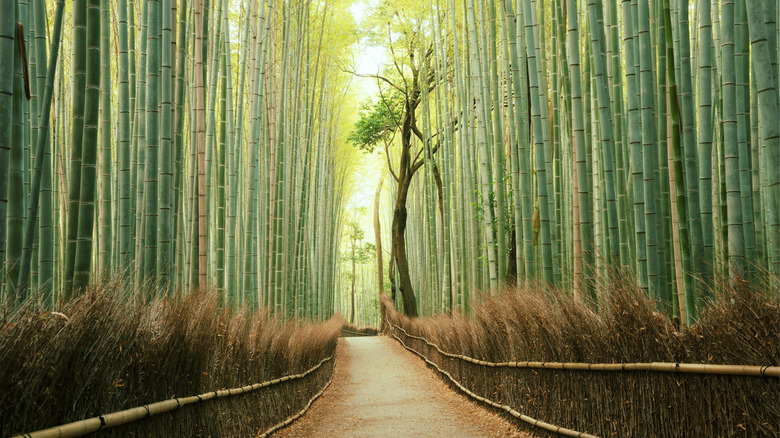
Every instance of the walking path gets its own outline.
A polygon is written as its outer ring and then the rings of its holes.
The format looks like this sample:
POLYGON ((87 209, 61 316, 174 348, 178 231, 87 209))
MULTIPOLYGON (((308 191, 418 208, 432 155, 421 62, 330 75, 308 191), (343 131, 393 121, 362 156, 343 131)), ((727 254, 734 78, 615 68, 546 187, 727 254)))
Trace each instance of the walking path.
POLYGON ((304 416, 289 427, 278 432, 274 437, 400 437, 411 438, 434 437, 529 437, 495 414, 472 402, 462 395, 454 392, 418 358, 404 349, 395 341, 386 337, 356 337, 339 339, 333 383, 304 416))

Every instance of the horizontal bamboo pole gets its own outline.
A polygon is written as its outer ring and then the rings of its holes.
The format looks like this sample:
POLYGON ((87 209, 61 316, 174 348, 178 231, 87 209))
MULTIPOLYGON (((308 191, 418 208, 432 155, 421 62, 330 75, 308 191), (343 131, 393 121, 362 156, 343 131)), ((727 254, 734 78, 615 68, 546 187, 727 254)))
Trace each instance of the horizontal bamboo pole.
POLYGON ((561 362, 521 361, 501 362, 491 362, 477 359, 467 356, 445 352, 435 344, 422 337, 409 334, 406 330, 401 327, 390 324, 391 328, 401 330, 407 337, 420 340, 432 347, 444 356, 461 360, 483 366, 492 367, 526 368, 560 370, 599 371, 646 371, 693 374, 745 376, 768 377, 780 377, 780 366, 727 365, 656 362, 644 363, 597 363, 561 362))
POLYGON ((455 379, 454 379, 450 373, 442 369, 436 364, 417 351, 408 346, 398 337, 394 333, 392 335, 403 347, 419 356, 427 363, 435 368, 466 394, 479 401, 502 410, 519 419, 534 426, 544 429, 548 431, 566 436, 588 438, 598 438, 597 436, 561 427, 532 418, 517 411, 510 406, 506 405, 502 405, 486 398, 482 397, 471 391, 455 379))
POLYGON ((13 438, 68 438, 82 436, 102 429, 114 427, 177 409, 183 406, 213 399, 248 393, 283 382, 303 378, 320 368, 326 362, 333 359, 332 355, 320 361, 317 365, 302 373, 290 375, 264 382, 230 389, 224 389, 193 396, 165 400, 120 411, 41 430, 17 435, 13 438))

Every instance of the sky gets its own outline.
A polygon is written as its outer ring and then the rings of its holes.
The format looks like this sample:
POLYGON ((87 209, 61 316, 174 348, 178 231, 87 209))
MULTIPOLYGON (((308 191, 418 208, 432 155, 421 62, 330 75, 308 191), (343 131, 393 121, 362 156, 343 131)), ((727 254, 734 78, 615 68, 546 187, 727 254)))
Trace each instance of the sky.
MULTIPOLYGON (((365 41, 361 41, 358 52, 355 57, 355 67, 358 74, 375 74, 379 72, 381 65, 386 62, 386 55, 385 50, 382 46, 369 45, 365 41)), ((368 97, 373 97, 376 93, 376 80, 368 78, 356 78, 356 89, 360 102, 368 97)), ((357 24, 360 25, 369 7, 377 2, 377 0, 356 0, 351 6, 350 11, 357 24)))
MULTIPOLYGON (((347 204, 348 209, 365 207, 368 213, 373 214, 373 203, 376 188, 379 182, 379 178, 385 166, 383 156, 371 156, 361 154, 362 161, 355 169, 355 183, 351 197, 347 204)), ((382 64, 387 62, 385 49, 380 46, 368 45, 362 40, 356 49, 355 56, 355 69, 358 74, 377 74, 382 64)), ((355 77, 353 81, 353 93, 355 93, 355 102, 361 102, 367 98, 376 98, 376 79, 355 77)), ((350 8, 350 12, 359 26, 367 11, 377 0, 356 0, 350 8)), ((370 229, 364 224, 364 229, 370 229)))

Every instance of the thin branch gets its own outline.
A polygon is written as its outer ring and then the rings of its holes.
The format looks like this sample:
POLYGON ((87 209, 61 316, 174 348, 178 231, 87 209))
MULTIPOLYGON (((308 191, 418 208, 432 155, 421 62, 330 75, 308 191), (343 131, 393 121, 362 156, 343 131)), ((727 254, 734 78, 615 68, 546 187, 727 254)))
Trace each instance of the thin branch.
POLYGON ((385 153, 389 170, 391 174, 398 184, 399 182, 400 184, 400 179, 395 172, 391 161, 389 151, 389 147, 390 143, 386 141, 385 146, 385 153))
POLYGON ((377 74, 362 74, 358 73, 353 70, 346 69, 342 67, 338 67, 342 70, 342 72, 354 75, 355 76, 365 78, 373 78, 385 82, 394 88, 403 93, 405 93, 405 89, 399 87, 394 83, 385 77, 377 74))

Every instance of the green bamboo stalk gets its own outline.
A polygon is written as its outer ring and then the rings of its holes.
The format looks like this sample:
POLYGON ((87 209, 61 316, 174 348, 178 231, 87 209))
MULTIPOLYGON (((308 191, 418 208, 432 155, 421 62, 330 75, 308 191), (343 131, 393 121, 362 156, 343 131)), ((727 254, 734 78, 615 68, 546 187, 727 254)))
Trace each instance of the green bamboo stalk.
POLYGON ((600 134, 603 156, 602 164, 604 168, 605 184, 605 195, 607 207, 607 226, 609 233, 608 239, 609 243, 608 259, 613 261, 620 260, 620 238, 618 220, 615 183, 614 163, 615 147, 613 139, 613 131, 609 113, 610 107, 610 99, 601 37, 602 27, 599 23, 598 17, 601 13, 600 8, 594 1, 588 1, 588 20, 591 31, 591 43, 593 55, 593 67, 597 88, 600 134))
POLYGON ((735 66, 737 121, 737 132, 739 147, 740 186, 742 203, 743 233, 745 248, 745 256, 749 262, 746 266, 746 275, 754 274, 757 261, 755 220, 754 219, 754 202, 751 170, 753 158, 750 153, 749 138, 750 131, 749 118, 746 113, 749 107, 749 90, 747 84, 747 76, 749 68, 748 51, 749 38, 747 34, 747 26, 743 23, 745 19, 745 6, 744 1, 736 1, 734 7, 734 22, 735 66))
POLYGON ((575 152, 577 183, 576 201, 577 201, 579 248, 575 248, 575 267, 579 263, 580 268, 575 268, 575 294, 579 294, 588 289, 585 282, 590 276, 590 268, 594 263, 593 250, 594 243, 589 192, 589 187, 586 160, 581 83, 579 47, 579 27, 576 0, 567 0, 567 58, 571 80, 570 94, 572 113, 572 136, 575 152))
MULTIPOLYGON (((25 250, 22 255, 18 281, 19 289, 18 301, 22 302, 27 299, 26 290, 29 284, 29 277, 32 261, 32 246, 28 243, 32 241, 38 215, 42 179, 47 147, 49 143, 48 137, 54 81, 57 65, 64 7, 64 0, 59 0, 55 11, 53 31, 45 86, 42 100, 40 124, 38 130, 42 134, 37 139, 34 170, 30 195, 30 205, 24 231, 25 250)), ((51 211, 41 208, 41 216, 52 215, 51 211)), ((43 296, 44 303, 50 303, 51 297, 43 296)), ((45 203, 40 205, 45 208, 45 203)))
POLYGON ((740 173, 739 144, 738 140, 735 53, 735 46, 734 1, 725 0, 722 5, 722 59, 721 76, 723 91, 723 114, 727 196, 728 228, 728 252, 730 272, 734 279, 745 278, 745 249, 743 233, 743 212, 740 173))
POLYGON ((203 25, 207 17, 203 17, 203 0, 195 0, 194 13, 193 19, 195 23, 195 64, 194 68, 195 80, 195 125, 196 135, 195 142, 196 158, 197 190, 196 194, 197 204, 197 220, 193 218, 197 234, 197 282, 195 286, 207 286, 206 234, 207 226, 206 222, 205 153, 205 93, 204 88, 205 66, 204 62, 206 46, 202 41, 209 35, 203 25))
POLYGON ((100 224, 98 233, 99 251, 97 273, 100 278, 107 276, 111 270, 112 239, 111 224, 112 214, 111 177, 112 173, 111 144, 111 118, 112 112, 111 108, 112 84, 110 76, 110 40, 109 17, 109 0, 100 0, 100 66, 102 73, 100 77, 100 123, 99 127, 100 141, 100 191, 98 215, 100 224))
POLYGON ((772 63, 776 62, 777 54, 772 52, 768 41, 766 28, 762 16, 762 9, 750 1, 746 1, 751 47, 753 69, 758 91, 758 116, 760 120, 760 142, 766 167, 765 198, 767 202, 766 207, 766 246, 768 254, 769 272, 774 275, 780 274, 780 213, 778 209, 780 205, 780 126, 777 122, 780 111, 780 96, 777 80, 772 63))
POLYGON ((145 123, 145 148, 144 217, 144 243, 142 277, 143 281, 152 281, 157 280, 158 238, 159 190, 160 122, 159 116, 160 110, 159 95, 161 56, 160 49, 161 19, 160 0, 151 0, 145 5, 148 9, 147 18, 147 68, 145 123))
POLYGON ((482 209, 484 217, 484 235, 486 244, 489 278, 490 282, 489 287, 491 292, 496 291, 498 286, 496 251, 494 246, 493 223, 493 210, 490 197, 491 189, 490 172, 488 166, 490 155, 487 146, 487 137, 484 110, 486 96, 484 86, 479 84, 486 82, 478 66, 483 65, 476 56, 481 51, 477 41, 476 26, 476 17, 473 0, 469 0, 469 21, 470 27, 469 32, 471 48, 471 73, 472 79, 475 83, 475 93, 477 129, 477 143, 480 159, 480 173, 482 204, 482 209))
POLYGON ((92 250, 97 178, 97 154, 100 93, 100 0, 88 0, 86 11, 87 18, 86 25, 86 67, 84 127, 81 164, 79 207, 79 217, 73 281, 74 290, 79 290, 87 286, 90 280, 92 265, 92 250))
MULTIPOLYGON (((699 193, 698 160, 697 156, 693 89, 691 82, 691 63, 688 12, 688 0, 679 0, 678 10, 683 11, 678 20, 678 39, 675 52, 679 52, 680 62, 680 73, 679 77, 682 127, 682 144, 685 166, 684 171, 687 196, 687 207, 689 231, 693 261, 693 276, 701 279, 709 277, 707 273, 709 268, 703 260, 704 245, 702 227, 702 220, 700 212, 699 193)), ((696 307, 690 305, 687 310, 692 320, 696 319, 698 313, 696 307)), ((697 303, 700 295, 697 288, 697 303)), ((700 288, 704 286, 700 283, 700 288)))
POLYGON ((676 61, 673 51, 673 43, 671 19, 669 0, 664 0, 664 15, 666 36, 667 68, 671 126, 672 153, 674 161, 673 172, 670 172, 670 179, 674 177, 674 185, 676 193, 679 248, 683 274, 683 291, 678 291, 678 308, 681 323, 689 326, 694 322, 692 311, 695 311, 695 291, 693 286, 696 280, 692 268, 691 246, 689 237, 687 200, 684 183, 681 143, 681 136, 679 98, 676 77, 676 61))
MULTIPOLYGON (((9 165, 12 140, 11 131, 11 121, 13 117, 13 69, 15 56, 14 41, 15 0, 3 0, 0 5, 0 58, 7 61, 0 64, 0 278, 5 278, 7 232, 9 165)), ((4 300, 4 281, 0 281, 0 303, 4 300)))
MULTIPOLYGON (((512 65, 512 81, 514 96, 515 116, 515 127, 518 139, 516 162, 518 169, 519 177, 516 181, 515 191, 520 192, 522 187, 522 194, 519 194, 522 213, 522 237, 516 236, 518 242, 522 241, 523 271, 528 279, 534 272, 534 260, 532 220, 533 212, 533 207, 528 195, 528 189, 531 185, 528 167, 528 156, 531 156, 526 151, 525 133, 527 129, 526 123, 527 107, 524 99, 523 86, 526 82, 525 76, 521 74, 521 65, 520 58, 522 51, 518 54, 517 47, 523 32, 517 33, 515 23, 516 18, 512 8, 511 2, 504 1, 504 19, 510 45, 510 61, 512 65)), ((519 216, 516 208, 515 215, 519 216)), ((522 252, 518 248, 518 253, 522 252)))
POLYGON ((159 26, 161 31, 160 73, 159 84, 160 88, 159 115, 159 152, 158 221, 156 273, 161 286, 168 289, 168 294, 173 291, 174 279, 171 275, 174 270, 172 239, 172 184, 173 174, 172 151, 172 136, 173 132, 172 117, 173 96, 172 91, 172 23, 173 19, 171 7, 171 0, 163 0, 160 4, 162 22, 159 26))
POLYGON ((641 123, 639 81, 640 69, 638 63, 639 56, 636 42, 634 26, 635 22, 633 9, 630 0, 623 0, 623 10, 624 40, 626 48, 626 93, 629 141, 631 150, 630 161, 632 178, 635 230, 637 245, 636 268, 639 285, 647 291, 648 287, 647 230, 645 223, 645 215, 646 209, 643 179, 645 179, 643 161, 642 139, 643 133, 641 123))
MULTIPOLYGON (((709 267, 714 266, 714 248, 712 182, 712 149, 714 127, 712 121, 712 103, 713 99, 711 85, 712 55, 711 49, 712 43, 711 1, 701 0, 699 4, 698 35, 699 48, 698 52, 697 93, 698 106, 697 119, 699 198, 702 229, 704 257, 704 263, 709 267)), ((708 282, 708 277, 704 277, 703 281, 708 282)))
POLYGON ((553 276, 551 234, 548 194, 548 189, 546 172, 544 131, 540 95, 540 85, 537 54, 538 50, 534 30, 536 23, 536 12, 532 11, 530 3, 524 1, 524 19, 526 31, 526 40, 530 90, 531 94, 531 116, 533 127, 533 134, 535 151, 539 217, 540 221, 540 237, 542 273, 541 278, 548 282, 552 282, 553 276))
MULTIPOLYGON (((0 279, 5 285, 7 302, 17 305, 23 297, 17 291, 23 245, 22 236, 26 212, 24 198, 25 192, 21 189, 25 183, 24 122, 24 106, 25 102, 22 72, 22 63, 26 62, 21 51, 23 43, 23 27, 19 21, 12 26, 14 30, 13 51, 13 71, 12 75, 13 91, 11 118, 6 123, 10 122, 10 153, 8 157, 8 179, 7 204, 8 208, 6 220, 7 233, 5 245, 7 273, 5 278, 0 279)), ((14 9, 13 16, 18 18, 20 13, 18 3, 14 9)))
POLYGON ((131 262, 132 252, 131 182, 130 176, 131 136, 130 114, 131 110, 129 68, 132 63, 129 58, 128 25, 128 7, 127 0, 118 0, 117 8, 118 22, 118 30, 117 39, 119 56, 117 64, 118 78, 118 101, 117 154, 119 158, 119 178, 118 182, 119 198, 118 206, 119 222, 118 246, 119 258, 118 270, 126 275, 131 262))
POLYGON ((67 300, 73 293, 73 281, 76 258, 76 249, 79 215, 79 186, 81 178, 81 168, 86 72, 86 0, 75 0, 72 7, 73 21, 72 53, 73 77, 71 94, 73 99, 72 112, 70 124, 71 128, 70 145, 70 166, 68 184, 67 218, 66 227, 67 237, 64 273, 63 298, 67 300))
POLYGON ((145 232, 144 228, 146 197, 145 185, 146 179, 146 149, 145 142, 146 131, 145 124, 146 118, 147 92, 148 20, 149 7, 145 7, 143 10, 139 43, 140 47, 137 63, 138 78, 135 85, 137 98, 133 122, 133 146, 134 150, 133 155, 136 160, 136 164, 131 164, 132 179, 136 185, 130 191, 136 193, 133 215, 135 219, 135 223, 133 239, 135 243, 134 256, 134 276, 136 284, 140 285, 144 283, 144 248, 145 232))
MULTIPOLYGON (((47 144, 44 149, 41 182, 41 195, 39 208, 41 212, 39 223, 38 279, 37 286, 41 294, 41 300, 44 306, 51 306, 53 299, 53 289, 54 272, 53 268, 54 256, 54 240, 53 219, 55 212, 53 208, 52 189, 52 159, 50 134, 43 134, 39 127, 39 135, 45 135, 47 144)), ((38 94, 42 97, 40 108, 44 107, 45 102, 44 98, 48 67, 47 63, 46 42, 46 19, 45 2, 38 1, 33 3, 35 22, 35 48, 38 73, 37 72, 38 94)), ((54 35, 57 35, 56 20, 57 15, 55 10, 55 25, 52 31, 52 45, 54 42, 54 35)), ((46 112, 36 108, 35 112, 41 114, 38 118, 39 125, 46 112)), ((61 36, 61 21, 59 32, 61 36)), ((31 200, 31 205, 35 205, 31 200)))
POLYGON ((497 274, 501 281, 505 281, 507 264, 506 223, 506 201, 504 169, 505 165, 504 152, 504 139, 502 113, 503 105, 503 96, 499 97, 500 84, 499 84, 497 47, 496 34, 496 11, 495 0, 490 0, 488 7, 489 12, 487 37, 489 44, 488 57, 489 55, 490 80, 485 82, 490 84, 493 114, 492 119, 492 139, 491 143, 494 154, 493 179, 493 190, 495 194, 496 209, 495 214, 496 218, 497 264, 497 274))
POLYGON ((177 273, 178 286, 182 287, 189 282, 189 276, 186 267, 185 251, 190 245, 186 238, 185 224, 184 220, 186 210, 185 203, 186 197, 184 184, 185 178, 184 173, 184 117, 185 113, 184 105, 186 86, 185 84, 187 52, 192 20, 187 19, 189 9, 186 0, 181 0, 179 6, 179 18, 177 40, 177 48, 174 113, 173 119, 174 127, 172 146, 174 150, 173 155, 173 195, 171 201, 172 215, 171 236, 176 238, 175 253, 172 269, 177 273))
MULTIPOLYGON (((644 190, 644 209, 647 245, 647 270, 649 294, 670 307, 671 303, 670 289, 662 287, 660 278, 661 270, 658 247, 659 243, 656 208, 656 185, 655 178, 657 153, 656 148, 654 109, 654 96, 652 70, 652 56, 653 50, 650 44, 650 26, 649 5, 647 0, 640 0, 638 20, 639 24, 640 78, 641 110, 644 190)), ((668 314, 672 313, 666 309, 668 314)))

